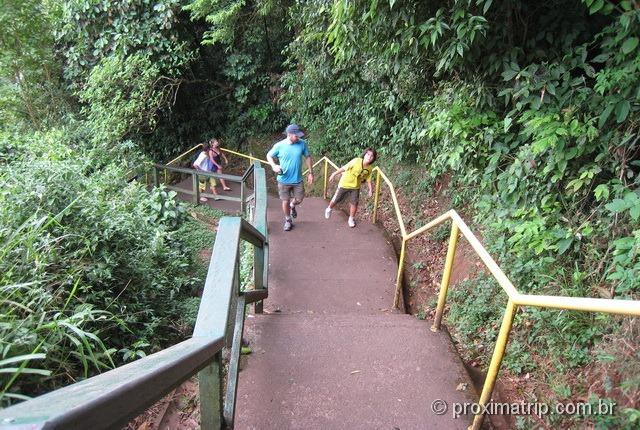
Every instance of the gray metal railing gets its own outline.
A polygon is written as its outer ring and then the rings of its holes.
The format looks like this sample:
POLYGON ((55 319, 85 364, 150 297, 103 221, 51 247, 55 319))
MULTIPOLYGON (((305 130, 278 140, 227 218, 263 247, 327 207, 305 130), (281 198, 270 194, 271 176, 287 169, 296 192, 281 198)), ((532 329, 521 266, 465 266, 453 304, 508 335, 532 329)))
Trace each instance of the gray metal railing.
POLYGON ((160 185, 160 178, 164 177, 164 186, 169 189, 192 196, 192 202, 197 205, 200 197, 213 198, 231 201, 240 202, 241 206, 240 211, 244 212, 246 208, 246 202, 253 196, 246 196, 248 189, 246 185, 248 178, 254 170, 253 164, 246 170, 242 176, 216 173, 196 170, 194 169, 169 165, 158 164, 154 164, 152 173, 153 181, 153 185, 157 187, 160 185), (220 194, 216 195, 199 191, 199 180, 202 178, 212 178, 219 179, 240 184, 240 196, 238 197, 220 194), (181 188, 170 183, 168 173, 177 173, 191 176, 191 189, 181 188), (164 171, 164 176, 159 173, 164 171))

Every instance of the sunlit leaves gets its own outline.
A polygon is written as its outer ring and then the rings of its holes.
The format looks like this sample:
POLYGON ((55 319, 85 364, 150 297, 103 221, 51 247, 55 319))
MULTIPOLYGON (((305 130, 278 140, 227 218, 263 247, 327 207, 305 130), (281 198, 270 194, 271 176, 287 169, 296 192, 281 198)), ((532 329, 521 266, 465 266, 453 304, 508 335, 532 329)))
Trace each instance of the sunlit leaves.
POLYGON ((631 192, 627 192, 623 198, 618 198, 613 200, 605 206, 607 209, 614 213, 620 213, 624 212, 628 210, 630 216, 634 221, 638 221, 640 218, 640 198, 637 193, 631 192))
POLYGON ((66 59, 65 76, 72 84, 80 86, 92 68, 103 58, 114 55, 124 58, 137 53, 149 56, 165 75, 175 77, 183 67, 193 59, 195 54, 183 39, 178 26, 181 0, 141 1, 119 1, 115 6, 111 0, 75 0, 64 2, 64 12, 57 35, 58 42, 62 47, 61 54, 66 59))
POLYGON ((95 133, 96 145, 100 147, 100 142, 107 143, 123 139, 128 133, 153 129, 157 112, 164 104, 175 89, 176 82, 162 76, 159 67, 150 60, 149 55, 136 54, 126 58, 115 56, 107 57, 92 69, 85 86, 78 94, 85 107, 83 111, 87 116, 89 123, 96 127, 95 133))
POLYGON ((235 37, 235 29, 239 20, 243 19, 241 14, 246 3, 244 0, 229 1, 210 1, 196 0, 185 6, 185 10, 190 11, 194 19, 203 19, 210 25, 210 29, 205 32, 205 36, 203 40, 203 44, 213 44, 220 42, 226 45, 231 45, 235 37))
POLYGON ((59 106, 50 106, 51 96, 59 91, 57 77, 61 69, 55 60, 53 28, 55 24, 56 10, 59 6, 55 3, 44 2, 39 0, 3 0, 0 6, 0 129, 22 121, 27 121, 30 128, 40 128, 50 119, 59 115, 59 106))

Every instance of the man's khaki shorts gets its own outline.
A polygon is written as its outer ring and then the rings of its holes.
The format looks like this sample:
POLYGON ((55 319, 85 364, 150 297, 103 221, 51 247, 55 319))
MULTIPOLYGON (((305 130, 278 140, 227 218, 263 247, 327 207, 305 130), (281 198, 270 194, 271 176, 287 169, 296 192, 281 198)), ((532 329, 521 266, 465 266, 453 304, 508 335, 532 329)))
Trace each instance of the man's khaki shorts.
POLYGON ((304 187, 302 182, 295 184, 283 184, 278 182, 278 192, 280 200, 290 200, 291 197, 294 197, 298 202, 302 202, 305 196, 304 187))
POLYGON ((351 204, 357 205, 359 200, 359 195, 360 189, 348 189, 339 187, 336 192, 332 200, 335 205, 339 203, 346 197, 351 204))

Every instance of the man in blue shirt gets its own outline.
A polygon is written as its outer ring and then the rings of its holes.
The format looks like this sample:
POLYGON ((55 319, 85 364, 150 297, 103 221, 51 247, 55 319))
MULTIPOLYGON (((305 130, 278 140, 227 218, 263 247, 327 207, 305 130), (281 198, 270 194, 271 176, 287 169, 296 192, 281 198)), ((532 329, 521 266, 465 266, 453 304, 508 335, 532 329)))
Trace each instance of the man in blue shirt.
POLYGON ((289 231, 293 226, 292 217, 296 219, 297 215, 296 206, 300 204, 304 198, 304 187, 302 181, 302 157, 305 157, 305 161, 309 171, 307 180, 309 185, 313 184, 312 160, 306 142, 300 138, 304 136, 304 134, 297 124, 290 124, 285 131, 287 138, 278 142, 271 148, 267 154, 267 159, 273 170, 277 175, 278 189, 279 197, 282 202, 282 207, 285 218, 284 225, 284 230, 289 231), (278 164, 274 161, 274 157, 278 159, 278 164))

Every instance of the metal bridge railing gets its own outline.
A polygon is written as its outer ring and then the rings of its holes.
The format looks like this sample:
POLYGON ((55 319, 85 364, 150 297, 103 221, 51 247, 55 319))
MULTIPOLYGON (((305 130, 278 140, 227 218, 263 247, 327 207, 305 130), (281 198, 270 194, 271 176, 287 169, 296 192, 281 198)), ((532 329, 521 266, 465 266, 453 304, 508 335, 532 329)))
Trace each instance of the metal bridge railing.
MULTIPOLYGON (((396 282, 396 289, 394 297, 394 307, 398 308, 399 304, 408 242, 412 239, 447 221, 451 221, 451 231, 443 274, 440 287, 437 308, 432 331, 440 331, 459 234, 463 235, 491 274, 509 297, 497 340, 479 401, 479 405, 486 406, 490 400, 504 355, 515 314, 519 306, 529 306, 568 310, 607 313, 640 317, 640 301, 576 297, 529 295, 519 293, 511 282, 464 221, 455 210, 451 210, 412 232, 407 233, 393 183, 389 179, 378 166, 372 170, 376 172, 374 202, 372 221, 376 223, 382 183, 386 184, 390 193, 402 239, 396 282)), ((327 199, 328 170, 330 166, 337 170, 338 166, 326 156, 316 162, 314 166, 324 162, 323 196, 327 199)), ((484 415, 478 413, 469 429, 480 430, 484 415)))
MULTIPOLYGON (((234 201, 241 203, 241 212, 244 212, 247 201, 254 198, 253 194, 247 195, 248 188, 246 186, 248 176, 253 172, 253 165, 256 161, 262 163, 268 163, 265 160, 249 155, 244 154, 224 148, 220 148, 223 152, 234 155, 247 160, 248 164, 248 168, 242 176, 215 173, 196 170, 189 165, 185 166, 185 160, 191 160, 196 152, 202 148, 202 144, 197 144, 188 150, 182 153, 165 164, 154 164, 151 171, 152 177, 152 185, 157 187, 162 183, 168 189, 192 196, 192 202, 197 205, 199 202, 200 197, 213 198, 220 200, 234 201), (231 182, 240 184, 240 197, 235 197, 224 194, 215 195, 211 193, 206 193, 199 190, 199 180, 207 178, 216 178, 231 182), (187 189, 173 185, 173 178, 174 174, 191 176, 191 189, 187 189)), ((149 177, 147 172, 145 175, 145 183, 149 184, 149 177)))
POLYGON ((153 164, 153 185, 157 188, 160 184, 160 172, 165 172, 165 181, 163 184, 166 188, 172 190, 192 196, 192 203, 198 206, 200 197, 214 198, 218 200, 226 200, 240 203, 240 211, 244 213, 246 206, 247 200, 253 196, 246 196, 247 190, 246 182, 248 178, 253 172, 253 164, 246 170, 242 176, 215 173, 203 171, 182 167, 158 164, 153 164), (223 179, 230 182, 238 183, 240 186, 240 196, 236 197, 220 194, 216 195, 200 191, 199 182, 202 178, 214 178, 223 179), (173 185, 168 181, 167 172, 183 174, 191 176, 191 189, 187 189, 173 185))
POLYGON ((199 372, 199 386, 201 402, 201 429, 219 429, 233 426, 238 375, 238 365, 241 347, 246 304, 256 303, 256 312, 262 312, 262 302, 268 295, 268 237, 266 213, 267 205, 265 171, 257 161, 251 168, 254 174, 255 205, 252 224, 239 217, 225 217, 220 220, 195 327, 192 338, 166 349, 105 373, 57 390, 0 411, 0 429, 106 429, 121 428, 133 417, 139 414, 184 381, 199 372), (254 245, 253 291, 240 291, 240 247, 242 240, 254 245), (226 390, 222 385, 222 350, 224 346, 231 350, 226 390))

